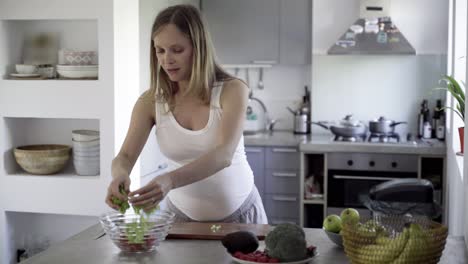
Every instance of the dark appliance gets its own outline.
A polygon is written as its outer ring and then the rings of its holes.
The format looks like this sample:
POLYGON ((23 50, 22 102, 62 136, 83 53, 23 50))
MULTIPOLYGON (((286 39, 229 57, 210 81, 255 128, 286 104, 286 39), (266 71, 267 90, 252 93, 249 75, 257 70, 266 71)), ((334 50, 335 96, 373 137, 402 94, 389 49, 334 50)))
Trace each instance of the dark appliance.
POLYGON ((328 171, 327 206, 327 214, 338 214, 345 208, 353 207, 358 209, 362 215, 370 215, 370 211, 365 207, 364 202, 369 196, 369 192, 374 186, 390 180, 410 178, 417 178, 418 164, 418 155, 400 154, 359 153, 329 153, 327 156, 328 171))

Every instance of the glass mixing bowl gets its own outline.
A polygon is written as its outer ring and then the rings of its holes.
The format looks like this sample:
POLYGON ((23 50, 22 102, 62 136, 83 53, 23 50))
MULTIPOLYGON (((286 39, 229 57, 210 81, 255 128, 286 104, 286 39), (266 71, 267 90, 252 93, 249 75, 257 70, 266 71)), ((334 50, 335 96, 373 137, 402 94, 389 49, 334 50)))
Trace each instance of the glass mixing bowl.
POLYGON ((172 225, 175 214, 167 211, 157 211, 147 215, 143 213, 139 215, 132 212, 130 213, 122 214, 118 212, 111 212, 101 215, 99 219, 102 226, 114 244, 124 252, 137 253, 149 252, 155 250, 160 243, 165 239, 172 225))

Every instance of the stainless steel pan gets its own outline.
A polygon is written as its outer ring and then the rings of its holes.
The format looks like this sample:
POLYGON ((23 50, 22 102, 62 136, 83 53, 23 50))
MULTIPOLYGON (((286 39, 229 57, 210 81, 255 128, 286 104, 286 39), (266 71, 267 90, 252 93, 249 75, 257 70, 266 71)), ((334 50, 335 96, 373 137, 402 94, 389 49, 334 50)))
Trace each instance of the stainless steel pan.
POLYGON ((388 134, 393 134, 395 131, 395 127, 398 125, 402 124, 406 124, 408 122, 396 122, 392 120, 386 119, 386 118, 382 116, 375 120, 369 121, 369 128, 371 133, 388 134))

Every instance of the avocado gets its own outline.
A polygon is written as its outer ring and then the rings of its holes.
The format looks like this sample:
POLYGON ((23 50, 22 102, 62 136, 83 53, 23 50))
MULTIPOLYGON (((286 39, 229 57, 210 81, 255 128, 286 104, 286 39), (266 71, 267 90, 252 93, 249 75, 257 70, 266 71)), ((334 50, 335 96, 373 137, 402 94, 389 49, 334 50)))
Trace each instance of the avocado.
POLYGON ((243 252, 241 253, 247 254, 253 252, 258 249, 259 243, 258 239, 252 232, 246 231, 239 231, 231 233, 224 236, 222 243, 229 253, 233 254, 238 251, 243 252))

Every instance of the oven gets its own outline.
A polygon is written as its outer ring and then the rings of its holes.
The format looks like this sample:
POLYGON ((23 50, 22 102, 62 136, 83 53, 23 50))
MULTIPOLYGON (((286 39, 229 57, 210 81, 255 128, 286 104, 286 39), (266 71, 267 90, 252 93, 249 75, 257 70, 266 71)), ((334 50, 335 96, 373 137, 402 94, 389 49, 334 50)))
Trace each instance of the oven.
POLYGON ((327 156, 328 180, 327 197, 327 214, 338 214, 345 208, 356 208, 362 215, 366 216, 370 215, 370 211, 364 207, 363 200, 367 198, 369 191, 373 186, 392 179, 411 178, 417 178, 418 164, 418 155, 398 154, 355 153, 329 153, 327 156))

